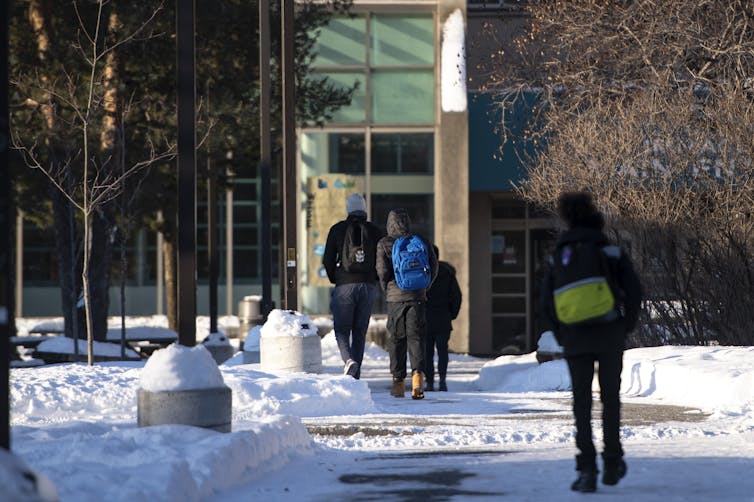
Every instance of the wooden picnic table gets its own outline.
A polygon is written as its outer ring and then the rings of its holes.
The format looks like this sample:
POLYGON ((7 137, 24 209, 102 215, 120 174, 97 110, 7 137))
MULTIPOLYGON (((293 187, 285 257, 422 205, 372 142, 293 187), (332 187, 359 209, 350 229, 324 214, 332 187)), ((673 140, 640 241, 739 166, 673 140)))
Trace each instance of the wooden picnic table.
MULTIPOLYGON (((137 328, 126 328, 126 342, 129 347, 137 352, 143 357, 147 357, 157 350, 165 347, 177 341, 177 334, 170 330, 164 328, 154 327, 141 327, 137 328)), ((121 328, 110 328, 107 332, 106 338, 108 342, 116 343, 120 343, 122 334, 121 328)))

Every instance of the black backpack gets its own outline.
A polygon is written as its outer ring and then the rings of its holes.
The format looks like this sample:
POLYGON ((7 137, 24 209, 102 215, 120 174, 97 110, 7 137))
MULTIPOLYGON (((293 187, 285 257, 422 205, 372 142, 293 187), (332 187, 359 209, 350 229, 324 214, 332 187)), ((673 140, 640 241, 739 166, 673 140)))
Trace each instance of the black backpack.
POLYGON ((351 220, 347 225, 343 241, 343 245, 340 258, 342 270, 351 273, 368 273, 375 270, 376 260, 376 244, 373 240, 367 223, 362 220, 351 220))
POLYGON ((620 254, 620 249, 614 246, 600 246, 593 242, 569 242, 558 247, 551 258, 553 285, 553 298, 555 314, 559 322, 567 326, 587 325, 613 321, 619 317, 619 294, 608 259, 607 252, 620 254))

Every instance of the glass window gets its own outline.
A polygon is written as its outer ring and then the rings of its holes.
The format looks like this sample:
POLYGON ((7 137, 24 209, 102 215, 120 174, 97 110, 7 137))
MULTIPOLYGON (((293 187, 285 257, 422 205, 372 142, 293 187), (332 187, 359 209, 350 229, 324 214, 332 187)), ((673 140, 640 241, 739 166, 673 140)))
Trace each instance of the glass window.
POLYGON ((312 78, 323 78, 327 77, 332 85, 341 88, 351 88, 358 81, 358 88, 353 92, 351 103, 347 106, 343 106, 336 111, 329 123, 334 124, 363 124, 366 120, 366 92, 365 77, 363 72, 350 72, 333 71, 329 72, 312 72, 312 78))
POLYGON ((434 237, 434 221, 433 194, 372 194, 371 199, 372 203, 371 220, 384 230, 386 229, 387 217, 391 210, 397 208, 403 208, 407 210, 411 221, 411 230, 433 241, 434 237))
POLYGON ((434 124, 434 75, 432 70, 380 70, 372 72, 372 96, 371 100, 372 110, 372 122, 376 124, 434 124))
MULTIPOLYGON (((256 201, 258 198, 256 180, 239 180, 237 179, 233 181, 232 189, 233 187, 233 196, 235 201, 256 201)), ((220 206, 224 201, 220 201, 220 206)))
POLYGON ((242 248, 239 246, 234 246, 233 256, 234 276, 242 279, 257 278, 259 275, 259 262, 258 251, 255 249, 242 248))
POLYGON ((236 203, 234 207, 233 219, 235 228, 238 228, 238 225, 257 223, 257 206, 239 203, 236 203))
POLYGON ((339 173, 355 175, 363 175, 365 171, 365 138, 364 133, 308 132, 301 135, 302 176, 304 179, 316 175, 330 173, 339 173))
POLYGON ((373 15, 371 19, 371 66, 432 66, 434 62, 434 42, 433 17, 425 15, 415 15, 411 16, 403 15, 373 15))
POLYGON ((508 231, 506 232, 493 232, 491 241, 492 247, 491 251, 492 269, 493 273, 525 273, 525 231, 508 231))
POLYGON ((323 27, 317 41, 315 51, 317 55, 314 61, 315 66, 362 66, 366 64, 366 18, 332 18, 327 26, 323 27))
POLYGON ((371 168, 373 173, 388 174, 394 173, 399 174, 403 173, 414 174, 432 174, 434 164, 434 133, 394 133, 392 134, 373 134, 371 146, 371 168))
POLYGON ((523 277, 493 277, 492 282, 492 290, 493 294, 521 294, 526 292, 526 279, 523 277))
POLYGON ((42 251, 25 249, 24 253, 23 276, 24 280, 30 285, 40 285, 50 283, 54 284, 59 280, 57 258, 57 254, 51 250, 46 250, 42 251))
POLYGON ((497 199, 492 201, 492 207, 491 211, 492 219, 522 219, 526 217, 526 205, 523 201, 516 199, 497 199))
MULTIPOLYGON (((305 209, 306 228, 300 242, 305 257, 302 261, 302 286, 329 288, 331 283, 322 272, 321 263, 327 236, 331 226, 346 217, 345 206, 347 198, 354 193, 365 194, 365 133, 313 132, 306 132, 301 135, 300 147, 301 153, 301 177, 303 184, 302 205, 305 209)), ((316 295, 313 291, 306 295, 316 295)))
POLYGON ((512 354, 525 352, 527 344, 526 339, 526 318, 524 314, 519 316, 493 317, 492 321, 493 337, 493 353, 512 354))

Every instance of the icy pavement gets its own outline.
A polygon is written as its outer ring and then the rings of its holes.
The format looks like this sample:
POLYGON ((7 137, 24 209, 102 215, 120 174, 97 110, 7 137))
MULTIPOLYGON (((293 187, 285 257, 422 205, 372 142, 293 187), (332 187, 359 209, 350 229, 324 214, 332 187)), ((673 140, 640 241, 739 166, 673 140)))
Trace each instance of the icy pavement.
MULTIPOLYGON (((485 360, 461 357, 451 363, 448 379, 449 392, 426 392, 424 400, 398 399, 389 396, 390 377, 385 360, 366 362, 361 377, 368 382, 378 413, 367 415, 321 417, 301 419, 316 442, 314 455, 295 458, 282 470, 268 474, 251 484, 222 494, 211 500, 236 501, 260 498, 278 501, 320 501, 345 500, 418 501, 513 500, 549 501, 580 500, 582 496, 567 489, 574 476, 574 447, 569 392, 502 394, 476 391, 473 382, 485 360)), ((752 500, 754 484, 745 473, 754 467, 751 431, 745 435, 705 437, 707 415, 693 409, 642 402, 631 398, 624 406, 624 426, 629 474, 617 487, 600 486, 596 499, 635 501, 702 500, 752 500), (725 496, 704 479, 729 476, 732 469, 740 473, 738 485, 726 486, 725 496), (742 459, 735 454, 742 441, 749 445, 749 452, 742 459), (703 478, 688 474, 703 471, 703 478), (702 454, 714 450, 715 456, 702 454)), ((595 399, 595 429, 599 429, 599 400, 595 399)), ((332 366, 327 371, 336 373, 340 369, 332 366)))

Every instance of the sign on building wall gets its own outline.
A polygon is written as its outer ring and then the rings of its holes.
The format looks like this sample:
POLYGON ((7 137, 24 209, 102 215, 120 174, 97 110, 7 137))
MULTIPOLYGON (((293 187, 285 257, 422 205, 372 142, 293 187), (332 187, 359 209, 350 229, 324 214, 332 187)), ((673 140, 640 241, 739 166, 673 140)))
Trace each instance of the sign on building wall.
POLYGON ((309 199, 307 229, 307 256, 308 270, 306 281, 308 286, 331 286, 322 262, 327 237, 330 227, 336 223, 346 218, 346 200, 353 193, 364 194, 364 184, 363 177, 334 173, 329 173, 310 177, 307 181, 307 192, 309 199))

